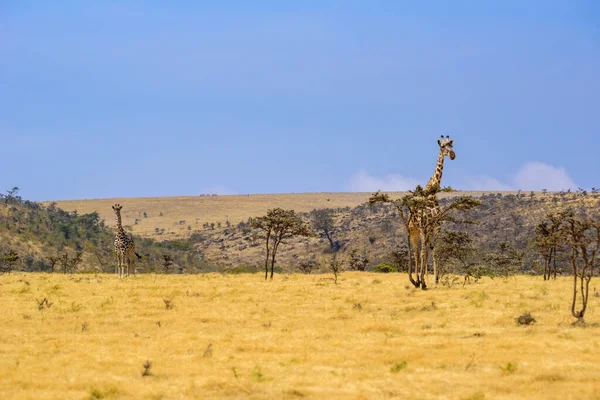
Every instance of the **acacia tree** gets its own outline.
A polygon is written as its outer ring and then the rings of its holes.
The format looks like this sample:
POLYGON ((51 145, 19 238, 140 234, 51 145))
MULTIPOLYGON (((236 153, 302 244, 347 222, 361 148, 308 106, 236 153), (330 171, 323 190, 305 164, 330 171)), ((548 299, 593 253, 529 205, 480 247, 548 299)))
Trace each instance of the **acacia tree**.
POLYGON ((251 221, 251 227, 262 230, 265 240, 266 248, 265 271, 265 281, 268 277, 269 263, 271 268, 270 276, 271 280, 273 277, 277 251, 280 244, 285 243, 284 240, 295 236, 313 236, 309 228, 293 210, 284 210, 280 208, 268 209, 266 216, 255 218, 251 221))
POLYGON ((474 256, 475 254, 475 249, 473 246, 473 238, 468 232, 460 231, 443 231, 439 238, 437 251, 438 263, 438 271, 440 278, 446 273, 450 272, 450 265, 457 265, 457 268, 451 272, 461 272, 465 277, 466 282, 467 277, 472 275, 472 270, 475 264, 474 256))
POLYGON ((315 209, 310 212, 311 221, 314 229, 323 233, 328 240, 330 244, 331 249, 335 251, 339 250, 339 243, 333 241, 332 236, 332 231, 334 227, 333 214, 333 210, 325 208, 326 209, 315 209))
POLYGON ((544 269, 543 276, 545 281, 551 278, 556 279, 557 273, 557 266, 558 252, 560 248, 562 232, 564 228, 565 212, 561 212, 557 214, 548 214, 545 219, 536 226, 535 231, 535 236, 532 243, 542 258, 544 265, 544 269))
POLYGON ((78 266, 82 261, 83 252, 78 250, 71 259, 66 251, 62 256, 59 257, 58 261, 60 264, 62 272, 65 274, 69 273, 72 274, 76 271, 78 266))
POLYGON ((565 213, 565 220, 564 239, 568 247, 568 256, 573 272, 573 294, 571 308, 571 312, 573 317, 577 318, 576 324, 584 324, 584 317, 587 307, 589 296, 589 284, 594 272, 594 268, 598 267, 600 244, 600 222, 587 219, 579 219, 571 212, 565 213))
POLYGON ((10 249, 0 256, 0 274, 7 273, 11 273, 15 269, 17 261, 20 259, 19 255, 13 250, 10 249))
POLYGON ((415 189, 399 199, 393 200, 387 195, 378 191, 369 198, 368 204, 373 205, 379 203, 390 203, 395 206, 405 226, 407 235, 407 242, 410 250, 412 244, 410 239, 411 223, 419 232, 418 246, 412 249, 413 254, 409 254, 409 265, 408 272, 411 283, 416 287, 421 287, 424 291, 427 287, 425 277, 428 268, 429 256, 429 248, 434 256, 434 279, 436 283, 440 280, 435 259, 435 254, 437 242, 437 236, 444 222, 465 223, 470 222, 455 219, 455 211, 466 211, 480 205, 481 201, 468 196, 459 197, 442 205, 437 203, 437 194, 440 190, 439 186, 434 186, 427 190, 418 185, 415 189), (414 270, 415 276, 413 279, 413 267, 412 260, 414 254, 414 270))
POLYGON ((504 241, 498 242, 498 250, 487 254, 484 256, 484 260, 492 270, 493 274, 500 277, 507 278, 515 275, 523 264, 524 252, 516 250, 510 243, 504 241))

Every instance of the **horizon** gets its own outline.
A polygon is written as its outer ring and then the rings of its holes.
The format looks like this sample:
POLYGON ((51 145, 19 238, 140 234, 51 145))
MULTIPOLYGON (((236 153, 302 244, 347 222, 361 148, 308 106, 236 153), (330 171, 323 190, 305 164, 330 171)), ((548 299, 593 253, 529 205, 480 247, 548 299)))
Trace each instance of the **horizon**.
POLYGON ((444 1, 364 4, 358 1, 335 1, 282 4, 273 1, 212 3, 100 2, 91 4, 65 0, 51 3, 17 2, 0 5, 1 40, 0 101, 0 138, 6 151, 0 159, 0 192, 19 186, 22 197, 36 201, 124 198, 197 196, 203 193, 230 194, 323 193, 405 191, 426 183, 435 169, 440 134, 455 139, 456 161, 445 160, 442 185, 465 191, 556 191, 600 186, 593 165, 600 142, 600 75, 600 3, 587 0, 578 2, 459 1, 450 6, 444 1))
MULTIPOLYGON (((57 199, 53 199, 35 200, 35 202, 44 203, 56 202, 59 203, 67 202, 116 200, 127 199, 142 199, 146 198, 150 199, 159 198, 177 198, 200 197, 233 197, 262 196, 285 196, 294 195, 341 194, 372 194, 375 192, 365 191, 359 191, 351 192, 347 191, 333 192, 330 191, 326 192, 290 192, 268 193, 254 193, 232 194, 203 193, 196 195, 178 195, 156 196, 126 197, 111 197, 89 198, 57 199)), ((453 189, 452 193, 457 193, 464 192, 473 193, 477 195, 492 194, 503 194, 501 195, 515 194, 520 192, 527 195, 533 192, 537 195, 543 195, 544 193, 548 195, 558 194, 562 191, 545 191, 539 190, 535 191, 515 190, 465 190, 453 189)), ((400 194, 407 193, 413 189, 407 190, 394 190, 390 191, 386 190, 381 190, 382 193, 393 194, 400 194)))

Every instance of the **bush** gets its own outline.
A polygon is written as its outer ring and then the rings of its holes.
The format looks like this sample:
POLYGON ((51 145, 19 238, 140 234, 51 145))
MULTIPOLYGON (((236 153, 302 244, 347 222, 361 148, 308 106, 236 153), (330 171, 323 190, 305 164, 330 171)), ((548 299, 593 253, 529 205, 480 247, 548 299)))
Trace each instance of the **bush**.
POLYGON ((242 265, 238 265, 238 266, 228 268, 224 270, 225 273, 232 274, 254 273, 258 272, 258 268, 255 266, 242 265))
POLYGON ((349 265, 351 270, 361 271, 365 271, 369 261, 366 257, 358 252, 358 250, 354 249, 350 251, 349 261, 349 265))
POLYGON ((520 325, 530 325, 535 323, 536 319, 528 312, 527 312, 517 317, 519 318, 515 318, 515 321, 520 325))
POLYGON ((313 259, 309 259, 307 260, 303 260, 299 262, 298 268, 300 272, 306 274, 310 274, 317 265, 317 262, 313 259))
POLYGON ((384 263, 377 265, 373 270, 373 272, 382 273, 389 273, 398 272, 397 268, 388 264, 384 263))

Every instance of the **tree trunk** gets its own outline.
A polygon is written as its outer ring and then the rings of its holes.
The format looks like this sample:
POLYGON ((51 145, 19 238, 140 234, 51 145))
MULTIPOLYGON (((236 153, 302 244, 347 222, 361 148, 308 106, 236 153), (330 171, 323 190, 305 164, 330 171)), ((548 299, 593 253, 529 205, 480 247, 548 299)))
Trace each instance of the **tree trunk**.
POLYGON ((266 239, 266 250, 265 269, 265 280, 267 280, 268 276, 268 266, 270 253, 269 250, 269 246, 270 234, 268 231, 266 239))
POLYGON ((276 236, 272 251, 271 270, 270 278, 272 281, 274 273, 274 268, 276 253, 278 245, 281 240, 282 239, 276 236))
POLYGON ((328 230, 324 230, 324 232, 330 244, 331 249, 335 249, 334 242, 333 244, 332 238, 331 238, 328 230))
POLYGON ((555 281, 557 276, 556 259, 556 247, 553 247, 553 272, 553 277, 555 281))

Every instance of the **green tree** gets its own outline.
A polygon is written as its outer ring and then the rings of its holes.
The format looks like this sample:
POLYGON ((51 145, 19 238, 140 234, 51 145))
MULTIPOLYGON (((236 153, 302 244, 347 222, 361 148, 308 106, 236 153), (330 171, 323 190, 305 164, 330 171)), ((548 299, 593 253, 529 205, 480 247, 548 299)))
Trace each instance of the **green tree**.
POLYGON ((440 279, 445 274, 450 272, 459 273, 467 276, 475 263, 475 249, 473 245, 473 238, 468 232, 460 231, 443 231, 439 238, 437 253, 440 279))
POLYGON ((4 254, 0 255, 0 274, 6 273, 10 273, 16 268, 16 264, 21 257, 13 250, 9 249, 4 254))
POLYGON ((280 208, 268 209, 267 215, 252 219, 251 226, 262 231, 266 247, 265 272, 265 281, 268 277, 269 262, 270 264, 270 278, 273 278, 276 255, 279 245, 285 243, 285 240, 294 236, 311 236, 313 235, 309 228, 293 210, 284 210, 280 208))
POLYGON ((333 210, 324 208, 325 209, 315 209, 310 212, 310 216, 313 227, 316 231, 322 232, 328 240, 330 245, 330 248, 335 251, 339 250, 339 243, 333 241, 332 236, 332 232, 334 228, 333 210))
POLYGON ((503 241, 498 244, 498 250, 487 254, 484 256, 484 260, 492 270, 494 275, 507 278, 515 275, 523 264, 524 252, 517 251, 512 245, 507 242, 503 241))
POLYGON ((557 272, 557 265, 558 253, 561 249, 561 238, 563 234, 566 212, 560 212, 559 213, 546 215, 545 219, 535 227, 535 235, 532 241, 534 247, 541 257, 544 265, 544 269, 543 276, 544 280, 548 280, 552 277, 556 280, 557 272))

